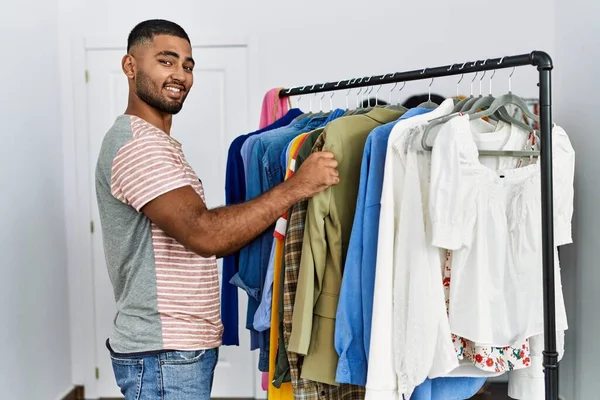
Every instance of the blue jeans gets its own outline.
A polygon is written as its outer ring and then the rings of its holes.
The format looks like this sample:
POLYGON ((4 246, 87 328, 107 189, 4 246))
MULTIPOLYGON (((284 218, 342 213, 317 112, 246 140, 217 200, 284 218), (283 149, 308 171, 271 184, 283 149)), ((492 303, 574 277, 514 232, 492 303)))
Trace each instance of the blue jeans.
POLYGON ((143 356, 123 356, 112 353, 110 355, 117 384, 126 400, 210 400, 214 373, 218 358, 218 349, 195 351, 175 351, 143 356))

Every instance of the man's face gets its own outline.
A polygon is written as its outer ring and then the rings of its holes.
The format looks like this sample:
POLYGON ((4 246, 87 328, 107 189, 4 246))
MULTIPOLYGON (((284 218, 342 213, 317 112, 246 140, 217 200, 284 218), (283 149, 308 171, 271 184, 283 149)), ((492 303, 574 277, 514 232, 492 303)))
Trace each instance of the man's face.
POLYGON ((135 49, 134 54, 137 67, 135 73, 135 90, 138 97, 150 106, 168 114, 177 114, 182 108, 184 102, 193 84, 193 73, 194 63, 191 52, 191 47, 186 39, 168 35, 157 35, 150 44, 135 49))

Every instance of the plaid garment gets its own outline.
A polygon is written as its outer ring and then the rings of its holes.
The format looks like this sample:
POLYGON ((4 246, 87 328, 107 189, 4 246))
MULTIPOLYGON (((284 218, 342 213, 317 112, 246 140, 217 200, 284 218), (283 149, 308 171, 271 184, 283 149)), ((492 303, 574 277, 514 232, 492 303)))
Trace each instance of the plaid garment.
MULTIPOLYGON (((285 277, 283 298, 284 304, 284 317, 283 322, 285 347, 288 348, 292 329, 292 317, 299 272, 308 200, 303 200, 294 206, 289 216, 287 231, 284 248, 285 277)), ((288 352, 292 385, 295 399, 308 400, 314 399, 319 400, 363 400, 365 396, 365 389, 359 386, 344 384, 337 386, 330 385, 302 379, 300 373, 303 357, 295 353, 288 352)), ((314 145, 312 151, 321 151, 325 142, 325 135, 321 134, 314 145)))

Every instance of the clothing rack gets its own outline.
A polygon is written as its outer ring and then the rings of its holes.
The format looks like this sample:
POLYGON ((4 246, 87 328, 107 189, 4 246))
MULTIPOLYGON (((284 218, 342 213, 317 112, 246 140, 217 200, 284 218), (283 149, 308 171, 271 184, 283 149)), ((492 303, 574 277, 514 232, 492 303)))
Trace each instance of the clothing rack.
POLYGON ((558 400, 558 355, 556 346, 554 255, 552 153, 551 71, 553 67, 552 59, 546 52, 534 51, 530 53, 472 62, 468 62, 418 70, 365 77, 285 89, 280 91, 279 97, 287 97, 401 82, 412 81, 523 66, 533 66, 538 68, 539 75, 540 131, 541 195, 542 211, 543 280, 544 288, 543 294, 544 312, 544 334, 545 348, 543 354, 543 362, 545 374, 545 386, 546 400, 558 400))

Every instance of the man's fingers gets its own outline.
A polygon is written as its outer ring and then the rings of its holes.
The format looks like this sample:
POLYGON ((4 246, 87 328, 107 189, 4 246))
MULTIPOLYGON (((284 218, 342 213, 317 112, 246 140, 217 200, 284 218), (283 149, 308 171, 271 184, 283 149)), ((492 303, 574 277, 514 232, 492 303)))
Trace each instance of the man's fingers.
POLYGON ((334 154, 332 152, 326 151, 316 153, 318 154, 323 158, 328 159, 332 159, 334 158, 334 154))

